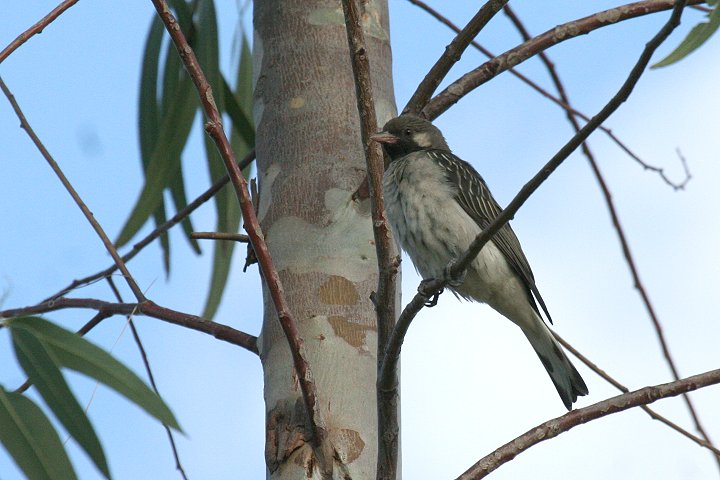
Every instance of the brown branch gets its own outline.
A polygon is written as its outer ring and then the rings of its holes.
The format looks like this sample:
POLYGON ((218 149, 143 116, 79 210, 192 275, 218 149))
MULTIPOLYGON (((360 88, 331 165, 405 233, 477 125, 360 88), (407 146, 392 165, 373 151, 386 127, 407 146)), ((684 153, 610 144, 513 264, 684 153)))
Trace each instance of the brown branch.
MULTIPOLYGON (((590 360, 562 338, 556 332, 551 330, 554 336, 562 346, 598 375, 623 393, 628 393, 630 390, 590 360)), ((708 449, 716 456, 720 459, 720 450, 709 442, 693 434, 645 405, 639 407, 648 414, 653 419, 657 420, 675 430, 679 433, 701 446, 708 449)))
MULTIPOLYGON (((157 395, 162 398, 156 384, 146 351, 139 335, 139 333, 132 318, 132 314, 126 316, 128 321, 133 337, 138 349, 152 388, 157 395)), ((164 422, 163 426, 167 434, 177 469, 184 480, 188 480, 186 473, 182 465, 172 431, 164 422)), ((112 278, 107 276, 107 281, 112 291, 118 302, 122 303, 123 299, 112 278)))
MULTIPOLYGON (((583 141, 582 150, 588 161, 600 187, 617 234, 627 263, 632 273, 635 284, 641 294, 642 300, 652 320, 666 359, 675 379, 679 379, 677 369, 666 342, 658 319, 641 280, 624 231, 620 223, 618 213, 606 182, 600 170, 596 160, 587 143, 583 141)), ((539 57, 541 61, 545 66, 564 104, 570 105, 570 101, 563 84, 552 62, 544 52, 540 52, 539 57)), ((696 411, 688 395, 683 394, 683 398, 689 410, 698 431, 707 442, 711 444, 711 440, 702 426, 696 411)), ((504 11, 518 30, 525 41, 531 40, 531 36, 519 18, 510 7, 506 6, 504 11)), ((568 111, 567 117, 576 133, 581 129, 579 123, 573 114, 568 111)), ((715 458, 720 467, 720 456, 715 458)))
MULTIPOLYGON (((651 171, 659 175, 663 181, 675 190, 683 190, 691 178, 692 178, 684 158, 680 156, 681 164, 684 171, 684 178, 677 182, 670 179, 665 173, 664 169, 651 165, 644 161, 635 153, 607 127, 601 124, 598 128, 608 135, 613 142, 644 169, 651 171)), ((525 83, 537 92, 562 108, 586 122, 591 118, 581 112, 546 90, 529 78, 513 68, 509 68, 508 72, 525 83)), ((460 32, 460 28, 453 23, 439 12, 420 0, 407 0, 412 4, 417 6, 457 33, 460 32)), ((479 51, 489 58, 494 58, 496 55, 475 41, 471 41, 471 45, 479 51)), ((528 36, 525 41, 530 39, 528 36)))
POLYGON ((459 278, 483 247, 501 227, 505 225, 536 190, 591 134, 595 130, 627 100, 648 64, 654 52, 678 25, 685 1, 677 1, 670 19, 646 45, 642 53, 623 84, 618 91, 603 108, 564 145, 531 180, 527 182, 507 206, 474 240, 467 251, 458 259, 448 265, 449 278, 443 278, 421 283, 417 293, 401 314, 384 358, 379 381, 381 386, 392 368, 397 363, 404 335, 411 321, 424 306, 428 298, 438 295, 450 280, 459 278))
POLYGON ((18 48, 33 36, 41 33, 47 26, 68 9, 78 2, 80 0, 66 0, 61 3, 47 15, 31 27, 22 33, 17 37, 5 48, 0 53, 0 63, 1 63, 18 48))
MULTIPOLYGON (((618 236, 625 259, 633 279, 634 285, 640 296, 643 304, 652 322, 664 356, 674 379, 678 380, 680 376, 672 356, 659 319, 651 302, 641 279, 618 215, 613 202, 611 194, 594 159, 591 159, 590 163, 607 203, 613 224, 618 236)), ((688 395, 682 395, 697 430, 707 441, 711 442, 710 438, 702 425, 692 402, 688 395)), ((720 458, 717 458, 718 463, 720 467, 720 458)))
MULTIPOLYGON (((369 181, 372 219, 379 274, 377 292, 373 299, 377 316, 378 348, 378 371, 383 353, 394 327, 396 317, 397 265, 393 252, 393 240, 385 213, 382 191, 382 180, 384 172, 384 160, 379 144, 370 141, 370 136, 378 130, 367 49, 356 0, 343 0, 346 30, 354 79, 360 123, 361 140, 364 147, 369 181)), ((377 389, 378 432, 378 453, 376 479, 393 480, 397 477, 399 446, 399 421, 398 417, 399 391, 397 374, 393 374, 389 380, 390 388, 377 389)))
POLYGON ((144 295, 122 260, 113 244, 82 199, 62 171, 57 163, 32 129, 14 97, 2 79, 0 77, 0 88, 8 99, 20 121, 21 128, 23 128, 80 209, 99 237, 120 271, 121 271, 127 283, 137 300, 141 302, 145 300, 144 295))
POLYGON ((253 353, 258 354, 257 337, 235 329, 226 325, 218 323, 193 315, 162 307, 147 299, 140 303, 112 303, 96 299, 82 298, 70 298, 63 297, 27 307, 9 309, 0 311, 0 319, 28 315, 40 314, 63 309, 74 308, 95 310, 103 314, 114 315, 118 314, 127 315, 133 313, 137 315, 144 315, 211 335, 217 339, 239 346, 253 353))
POLYGON ((233 151, 223 129, 221 116, 215 104, 212 89, 200 67, 194 52, 188 43, 176 20, 172 14, 165 0, 151 0, 164 24, 180 56, 182 61, 196 88, 207 120, 205 130, 215 143, 237 195, 243 215, 245 227, 256 255, 267 287, 274 304, 279 321, 289 344, 308 418, 309 427, 312 437, 312 444, 317 447, 320 443, 319 427, 324 425, 316 400, 316 390, 310 367, 305 357, 303 342, 284 297, 282 284, 278 273, 274 266, 253 208, 245 179, 237 165, 233 151))
POLYGON ((403 110, 403 113, 417 114, 426 106, 432 95, 454 64, 458 61, 473 39, 509 0, 489 0, 480 8, 476 14, 458 34, 446 48, 444 52, 419 85, 403 110))
POLYGON ((192 232, 190 236, 195 239, 221 240, 226 241, 234 241, 244 243, 249 243, 249 237, 244 234, 235 233, 217 232, 192 232))
MULTIPOLYGON (((430 101, 422 110, 421 115, 429 119, 433 119, 439 116, 469 92, 503 72, 519 64, 542 51, 569 39, 615 23, 637 17, 670 9, 673 5, 673 0, 646 0, 610 9, 576 20, 560 25, 496 57, 462 76, 430 101)), ((688 4, 704 3, 704 0, 689 0, 688 4)))
POLYGON ((490 473, 536 444, 555 437, 577 426, 600 418, 659 400, 720 383, 720 368, 697 375, 669 383, 646 387, 605 400, 583 408, 571 411, 564 415, 545 422, 507 443, 481 459, 464 473, 456 480, 475 480, 482 479, 490 473))
MULTIPOLYGON (((202 205, 209 200, 229 182, 229 175, 224 175, 203 193, 163 224, 158 226, 149 234, 140 241, 134 245, 130 251, 121 257, 123 261, 127 263, 145 248, 149 244, 180 222, 202 205)), ((104 270, 83 278, 75 280, 70 284, 55 294, 44 301, 47 301, 61 297, 79 287, 107 277, 117 270, 117 265, 113 264, 104 270)), ((253 148, 238 164, 240 169, 246 168, 255 158, 255 151, 253 148)))

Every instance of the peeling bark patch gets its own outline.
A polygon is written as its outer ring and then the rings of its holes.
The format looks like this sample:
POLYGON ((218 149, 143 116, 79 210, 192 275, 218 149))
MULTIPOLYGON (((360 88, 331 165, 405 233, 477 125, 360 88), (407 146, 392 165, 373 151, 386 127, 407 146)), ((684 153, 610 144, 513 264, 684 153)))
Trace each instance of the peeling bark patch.
POLYGON ((366 348, 366 335, 368 330, 372 330, 372 327, 349 322, 344 316, 329 316, 328 320, 333 329, 334 333, 338 336, 344 339, 347 343, 356 348, 366 348))
POLYGON ((270 472, 274 472, 295 452, 307 444, 308 440, 308 433, 305 425, 306 420, 304 407, 301 399, 297 399, 293 406, 287 401, 279 402, 273 409, 266 414, 266 435, 265 456, 266 464, 270 472))
POLYGON ((350 429, 342 429, 338 430, 331 430, 329 434, 332 443, 334 447, 336 456, 342 464, 347 465, 351 463, 361 455, 364 449, 365 443, 358 432, 350 429))
POLYGON ((331 275, 325 283, 320 287, 318 292, 319 300, 323 303, 333 305, 353 305, 357 304, 359 300, 359 296, 353 283, 343 277, 335 275, 331 275))
POLYGON ((294 97, 290 100, 289 104, 290 108, 294 109, 298 109, 303 107, 305 104, 305 99, 301 97, 294 97))

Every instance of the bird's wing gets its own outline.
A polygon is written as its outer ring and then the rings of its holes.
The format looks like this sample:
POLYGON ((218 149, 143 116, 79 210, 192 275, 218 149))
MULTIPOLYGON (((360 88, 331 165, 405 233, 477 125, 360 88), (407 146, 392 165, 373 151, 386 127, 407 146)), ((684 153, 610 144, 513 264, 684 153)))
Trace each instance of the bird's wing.
MULTIPOLYGON (((502 209, 495 200, 485 182, 478 172, 468 163, 451 153, 443 150, 432 150, 427 153, 443 168, 449 182, 458 187, 457 201, 468 215, 484 230, 500 213, 502 209)), ((528 297, 533 308, 539 313, 535 298, 540 305, 551 324, 552 319, 535 283, 534 276, 517 237, 507 222, 491 239, 504 256, 510 265, 523 281, 528 290, 528 297)))

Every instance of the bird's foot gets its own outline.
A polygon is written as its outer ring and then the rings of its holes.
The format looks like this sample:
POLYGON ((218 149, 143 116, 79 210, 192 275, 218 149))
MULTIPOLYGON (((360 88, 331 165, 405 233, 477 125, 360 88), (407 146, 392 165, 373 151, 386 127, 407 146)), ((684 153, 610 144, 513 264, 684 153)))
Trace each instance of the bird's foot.
POLYGON ((434 291, 428 288, 431 283, 435 282, 435 278, 423 279, 418 288, 418 292, 428 300, 424 304, 425 306, 430 308, 436 306, 438 302, 439 296, 443 291, 445 289, 441 289, 438 291, 434 291))

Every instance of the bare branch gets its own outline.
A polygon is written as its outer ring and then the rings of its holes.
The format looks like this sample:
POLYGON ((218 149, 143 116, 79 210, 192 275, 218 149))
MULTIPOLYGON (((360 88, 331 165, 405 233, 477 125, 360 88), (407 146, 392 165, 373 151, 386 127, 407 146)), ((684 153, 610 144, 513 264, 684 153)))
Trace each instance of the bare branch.
POLYGON ((66 0, 61 3, 47 15, 31 27, 22 33, 17 37, 5 48, 0 53, 0 63, 1 63, 18 48, 33 36, 42 32, 47 26, 68 9, 78 2, 80 0, 66 0))
MULTIPOLYGON (((496 57, 464 75, 450 85, 427 104, 423 109, 421 113, 425 118, 434 119, 443 113, 461 98, 474 89, 510 68, 514 67, 542 51, 569 39, 615 23, 637 17, 670 9, 673 5, 673 0, 647 0, 629 4, 604 11, 560 25, 496 57)), ((704 3, 704 0, 689 0, 688 4, 695 4, 704 3)))
MULTIPOLYGON (((654 172, 660 176, 663 181, 675 190, 683 190, 691 178, 691 176, 686 161, 682 156, 680 157, 684 172, 684 176, 682 180, 678 181, 671 180, 665 173, 664 169, 651 165, 644 161, 636 154, 608 128, 603 125, 599 127, 613 142, 644 169, 654 172)), ((513 68, 509 68, 508 72, 525 83, 546 98, 558 105, 566 111, 571 113, 586 122, 591 118, 581 112, 546 90, 529 78, 513 68)), ((457 33, 460 32, 460 28, 454 24, 439 12, 420 0, 407 0, 412 4, 417 6, 457 33)), ((490 59, 496 57, 493 53, 475 41, 471 41, 471 45, 490 59)), ((530 40, 529 36, 523 40, 530 40)))
POLYGON ((476 14, 458 34, 446 48, 442 55, 433 66, 418 87, 403 110, 403 113, 418 114, 427 104, 432 95, 452 67, 461 57, 463 53, 480 31, 509 0, 488 0, 479 10, 476 14))
POLYGON ((264 280, 274 304, 278 318, 289 344, 292 355, 309 421, 309 426, 312 437, 312 444, 317 447, 320 443, 319 427, 324 424, 321 418, 321 413, 317 405, 315 386, 311 371, 304 352, 303 342, 294 319, 284 298, 281 280, 274 266, 253 208, 246 182, 236 162, 234 154, 222 126, 222 120, 214 101, 212 89, 200 67, 194 52, 188 43, 176 20, 172 14, 165 0, 151 0, 164 24, 180 56, 182 61, 196 88, 207 120, 205 130, 215 143, 236 192, 244 218, 244 224, 259 263, 264 280))
POLYGON ((140 303, 112 303, 96 299, 82 298, 61 298, 26 307, 10 309, 0 311, 0 319, 28 315, 40 314, 63 309, 74 308, 95 310, 100 313, 112 315, 120 314, 127 315, 132 313, 145 315, 177 325, 183 326, 212 336, 218 339, 241 347, 253 353, 258 354, 257 337, 235 329, 226 325, 207 320, 197 316, 162 307, 147 299, 140 303))
POLYGON ((720 383, 720 368, 697 375, 669 383, 646 387, 605 400, 583 408, 571 411, 564 415, 548 421, 541 424, 502 446, 480 460, 463 474, 459 476, 457 480, 475 480, 482 479, 490 473, 536 444, 555 437, 577 426, 608 415, 624 411, 631 408, 648 404, 660 399, 671 397, 694 390, 720 383))
POLYGON ((423 307, 428 298, 439 295, 451 279, 460 277, 467 267, 476 257, 483 247, 501 227, 508 222, 525 202, 571 153, 587 139, 594 130, 619 108, 628 98, 648 64, 654 52, 678 25, 685 1, 677 1, 670 19, 648 43, 620 89, 600 111, 568 141, 520 191, 500 214, 475 238, 467 252, 449 266, 449 278, 443 278, 421 283, 417 293, 401 314, 384 358, 379 384, 384 385, 384 376, 389 374, 390 367, 397 363, 404 334, 412 320, 423 307))
POLYGON ((82 199, 62 171, 57 163, 53 158, 37 136, 25 117, 14 97, 2 79, 0 77, 0 88, 8 99, 20 121, 21 126, 26 132, 52 169, 58 177, 65 188, 78 206, 101 240, 114 261, 137 300, 141 302, 145 300, 144 295, 122 260, 113 244, 82 199))
POLYGON ((221 240, 226 241, 234 241, 244 243, 249 243, 249 237, 244 234, 235 233, 217 232, 192 232, 190 236, 195 239, 221 240))
MULTIPOLYGON (((634 285, 638 292, 652 322, 665 359, 675 380, 680 378, 679 374, 664 334, 662 326, 640 277, 637 267, 613 202, 611 194, 594 159, 590 158, 590 163, 607 203, 613 224, 618 236, 625 259, 633 279, 634 285)), ((700 421, 699 417, 689 396, 682 395, 698 432, 709 442, 711 441, 700 421)), ((720 457, 717 462, 720 466, 720 457)))
MULTIPOLYGON (((140 241, 134 245, 130 251, 121 257, 123 261, 127 263, 148 245, 181 221, 210 199, 229 182, 229 176, 225 175, 209 188, 171 218, 163 224, 158 226, 149 234, 140 241)), ((60 291, 45 300, 46 301, 61 297, 73 290, 81 286, 97 281, 110 275, 117 270, 117 265, 112 265, 106 269, 86 277, 75 280, 60 291)), ((237 164, 241 170, 247 167, 255 158, 255 150, 252 150, 237 164)))
MULTIPOLYGON (((162 398, 156 384, 146 351, 139 335, 139 333, 132 318, 132 313, 127 318, 134 340, 137 346, 152 388, 158 396, 162 398)), ((163 423, 165 429, 167 434, 177 469, 184 480, 188 479, 181 462, 172 431, 167 425, 163 423)), ((114 282, 111 277, 107 277, 107 281, 118 302, 123 303, 122 297, 114 282)))
MULTIPOLYGON (((673 374, 675 380, 679 380, 679 375, 664 338, 657 316, 641 281, 623 229, 620 223, 618 214, 611 194, 589 145, 583 141, 582 150, 589 163, 603 194, 604 198, 628 265, 632 273, 635 284, 640 292, 642 300, 652 319, 665 356, 673 374)), ((552 62, 544 52, 540 52, 539 57, 541 61, 546 67, 557 90, 564 104, 571 105, 563 84, 552 62)), ((698 431, 710 445, 710 438, 703 428, 696 411, 688 395, 682 394, 698 431)), ((525 40, 529 40, 531 36, 518 17, 508 5, 504 10, 507 15, 525 40)), ((568 111, 566 116, 576 132, 580 132, 580 126, 573 114, 568 111)), ((715 457, 719 465, 720 465, 720 457, 715 457)))
MULTIPOLYGON (((562 338, 555 332, 551 330, 554 336, 562 346, 598 375, 623 393, 628 393, 630 390, 590 360, 562 338)), ((645 405, 639 407, 646 412, 652 418, 670 427, 699 445, 709 450, 720 459, 720 450, 706 440, 696 436, 645 405)))
MULTIPOLYGON (((352 67, 354 76, 362 142, 364 147, 368 174, 373 230, 376 248, 379 274, 377 292, 374 301, 377 318, 378 344, 378 371, 387 342, 393 330, 396 317, 397 263, 393 254, 393 240, 385 213, 382 191, 382 182, 384 171, 384 158, 379 144, 370 141, 370 136, 378 131, 377 119, 364 34, 361 24, 356 0, 342 0, 352 67)), ((394 371, 390 380, 391 388, 377 390, 378 427, 378 446, 377 479, 394 480, 397 476, 399 447, 398 396, 399 396, 397 375, 394 371)))

